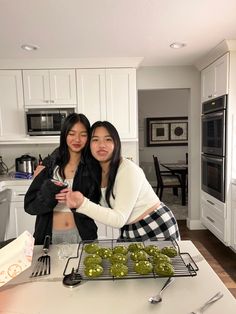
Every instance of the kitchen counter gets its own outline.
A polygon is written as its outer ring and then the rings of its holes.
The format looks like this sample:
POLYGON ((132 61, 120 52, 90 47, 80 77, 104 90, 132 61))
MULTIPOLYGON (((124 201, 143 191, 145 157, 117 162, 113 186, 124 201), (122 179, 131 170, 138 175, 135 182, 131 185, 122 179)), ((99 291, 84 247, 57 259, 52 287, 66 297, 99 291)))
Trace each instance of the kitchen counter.
MULTIPOLYGON (((165 278, 151 279, 136 279, 108 281, 85 281, 77 287, 71 288, 66 287, 62 284, 63 272, 66 261, 57 259, 57 246, 51 246, 49 253, 51 257, 51 275, 37 278, 28 278, 32 271, 32 266, 24 272, 4 286, 0 288, 0 313, 8 314, 12 313, 17 314, 63 314, 67 313, 110 314, 110 313, 139 314, 155 313, 162 314, 180 314, 189 313, 201 305, 209 298, 219 291, 223 291, 224 297, 208 308, 206 314, 220 314, 224 313, 231 314, 236 314, 236 300, 196 248, 191 241, 179 241, 180 252, 187 252, 193 257, 199 268, 197 276, 191 277, 176 277, 174 282, 163 294, 163 301, 158 304, 150 304, 147 299, 158 292, 166 280, 165 278)), ((35 246, 33 265, 42 251, 42 246, 35 246)), ((74 245, 75 252, 77 246, 74 245)))
POLYGON ((8 175, 0 175, 0 190, 1 190, 7 187, 14 186, 26 186, 31 184, 32 180, 33 179, 25 179, 15 178, 8 175))

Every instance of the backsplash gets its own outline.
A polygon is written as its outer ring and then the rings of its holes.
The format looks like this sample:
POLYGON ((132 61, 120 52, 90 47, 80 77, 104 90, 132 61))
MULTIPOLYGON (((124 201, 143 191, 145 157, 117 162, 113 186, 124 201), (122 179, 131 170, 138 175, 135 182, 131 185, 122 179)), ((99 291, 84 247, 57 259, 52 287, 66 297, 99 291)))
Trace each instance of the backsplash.
MULTIPOLYGON (((0 145, 0 155, 10 171, 15 171, 15 158, 22 156, 20 155, 28 154, 31 156, 35 157, 38 159, 40 153, 44 159, 44 157, 45 157, 53 151, 58 145, 56 144, 39 144, 33 145, 30 144, 26 145, 0 145)), ((125 157, 131 158, 134 162, 138 163, 138 142, 122 142, 122 155, 125 157)))

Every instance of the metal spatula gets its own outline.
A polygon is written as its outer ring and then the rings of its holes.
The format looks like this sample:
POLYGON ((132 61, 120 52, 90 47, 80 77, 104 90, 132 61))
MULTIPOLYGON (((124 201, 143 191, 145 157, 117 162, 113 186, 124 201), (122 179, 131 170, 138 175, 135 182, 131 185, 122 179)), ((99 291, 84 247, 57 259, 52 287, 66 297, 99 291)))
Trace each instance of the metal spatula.
POLYGON ((49 247, 50 243, 50 237, 51 236, 47 235, 44 240, 43 249, 44 254, 38 258, 38 260, 36 264, 30 277, 36 277, 48 275, 50 274, 50 257, 48 254, 49 247))

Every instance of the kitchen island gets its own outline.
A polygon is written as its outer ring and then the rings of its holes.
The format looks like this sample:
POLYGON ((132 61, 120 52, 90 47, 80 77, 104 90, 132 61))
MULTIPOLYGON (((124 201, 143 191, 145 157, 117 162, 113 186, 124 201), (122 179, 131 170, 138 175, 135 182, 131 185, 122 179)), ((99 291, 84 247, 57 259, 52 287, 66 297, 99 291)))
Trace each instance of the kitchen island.
MULTIPOLYGON (((29 278, 35 262, 42 252, 42 246, 36 246, 34 252, 33 264, 30 268, 0 288, 0 313, 9 314, 63 314, 68 313, 109 314, 113 313, 136 314, 157 313, 162 314, 187 314, 199 307, 203 303, 219 291, 223 292, 224 296, 218 301, 207 309, 206 314, 220 314, 224 313, 231 314, 236 314, 236 300, 196 248, 191 241, 179 241, 180 252, 188 252, 196 263, 199 269, 196 276, 190 277, 176 277, 174 283, 170 285, 164 293, 162 302, 158 304, 150 304, 148 301, 149 297, 157 293, 163 285, 167 278, 148 279, 110 280, 84 281, 79 285, 72 288, 66 287, 62 284, 63 272, 67 260, 59 260, 57 256, 57 246, 51 246, 49 253, 51 257, 51 275, 37 278, 29 278)), ((74 255, 78 246, 74 244, 74 255)))

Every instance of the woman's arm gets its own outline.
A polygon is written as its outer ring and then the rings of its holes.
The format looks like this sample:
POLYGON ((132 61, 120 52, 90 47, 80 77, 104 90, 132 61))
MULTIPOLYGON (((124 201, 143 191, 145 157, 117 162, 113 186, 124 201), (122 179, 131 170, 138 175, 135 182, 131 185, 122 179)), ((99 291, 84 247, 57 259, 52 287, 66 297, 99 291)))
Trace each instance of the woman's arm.
POLYGON ((54 185, 51 181, 48 173, 47 168, 45 168, 35 177, 26 193, 24 200, 24 208, 26 212, 32 215, 38 215, 47 213, 53 211, 53 209, 56 205, 57 204, 57 200, 55 198, 56 191, 54 189, 54 185))
POLYGON ((112 200, 112 208, 104 207, 96 204, 92 202, 88 199, 84 197, 82 193, 69 190, 62 190, 66 193, 60 193, 55 196, 59 202, 65 202, 69 208, 76 208, 76 212, 82 213, 101 223, 114 227, 119 228, 126 224, 129 218, 131 213, 135 207, 144 179, 146 179, 142 171, 139 167, 135 166, 136 167, 125 167, 120 170, 117 175, 115 182, 114 188, 115 200, 112 200))

